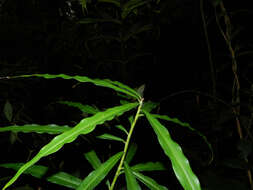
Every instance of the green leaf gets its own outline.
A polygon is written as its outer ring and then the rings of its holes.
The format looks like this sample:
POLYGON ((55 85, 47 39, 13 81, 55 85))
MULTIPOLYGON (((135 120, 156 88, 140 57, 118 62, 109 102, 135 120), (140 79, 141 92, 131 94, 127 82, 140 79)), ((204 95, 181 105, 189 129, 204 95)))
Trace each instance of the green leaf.
POLYGON ((84 154, 86 159, 87 159, 88 162, 92 165, 93 169, 97 169, 101 164, 101 162, 96 153, 93 149, 92 151, 89 152, 84 154))
POLYGON ((87 4, 86 0, 80 0, 80 3, 82 7, 83 14, 85 14, 85 10, 87 13, 87 5, 85 4, 87 4))
POLYGON ((141 85, 137 90, 138 94, 142 97, 144 96, 145 84, 141 85))
POLYGON ((74 189, 76 189, 81 183, 81 179, 78 178, 74 176, 64 172, 59 172, 47 178, 47 181, 60 185, 74 189))
POLYGON ((133 175, 140 181, 144 184, 151 190, 166 190, 168 189, 164 186, 159 185, 155 180, 138 172, 134 171, 133 170, 133 175))
POLYGON ((125 112, 130 110, 134 108, 139 104, 137 103, 130 103, 121 106, 117 106, 113 108, 111 108, 103 112, 100 112, 88 118, 81 120, 79 124, 67 131, 57 136, 41 149, 37 155, 19 169, 13 178, 4 186, 3 190, 5 189, 15 182, 22 173, 41 159, 41 158, 49 155, 56 152, 64 146, 64 144, 73 142, 80 134, 87 134, 93 131, 97 125, 101 124, 108 120, 112 120, 115 116, 119 116, 125 112))
POLYGON ((96 114, 96 113, 100 111, 96 108, 92 106, 88 105, 83 105, 83 104, 78 102, 64 101, 58 101, 58 103, 64 104, 69 106, 77 108, 83 113, 92 114, 96 114))
POLYGON ((7 100, 5 103, 4 107, 3 112, 8 121, 11 122, 12 121, 13 113, 13 109, 11 103, 7 100))
POLYGON ((211 143, 210 144, 206 137, 207 136, 205 136, 200 132, 192 127, 191 126, 189 123, 183 122, 181 121, 177 118, 171 118, 168 116, 165 115, 151 114, 155 117, 159 119, 161 119, 175 123, 187 128, 196 133, 204 140, 208 147, 211 153, 211 157, 209 163, 210 164, 212 162, 214 153, 213 154, 213 149, 211 143))
POLYGON ((156 134, 159 142, 166 155, 170 158, 174 172, 175 172, 177 178, 182 186, 183 186, 184 190, 201 190, 200 184, 198 179, 191 169, 189 162, 185 156, 184 155, 181 148, 177 143, 172 140, 170 135, 167 129, 152 115, 144 110, 143 111, 156 134))
POLYGON ((124 132, 127 136, 128 135, 128 131, 121 125, 116 125, 118 126, 114 126, 124 132))
MULTIPOLYGON (((94 150, 91 151, 87 153, 85 153, 85 157, 92 166, 94 170, 95 169, 96 169, 100 167, 101 166, 101 162, 99 158, 94 150)), ((110 184, 109 180, 106 180, 106 184, 108 187, 109 190, 110 184)))
POLYGON ((107 79, 104 80, 122 89, 124 89, 130 92, 140 99, 141 99, 141 97, 139 93, 133 89, 126 85, 118 81, 114 81, 107 79))
POLYGON ((160 162, 146 162, 148 163, 143 163, 137 164, 133 166, 131 166, 131 169, 138 172, 141 171, 159 171, 166 170, 166 169, 162 163, 160 162))
POLYGON ((108 140, 118 141, 121 142, 125 143, 125 142, 122 138, 106 133, 104 134, 103 134, 99 136, 96 137, 98 138, 108 140))
POLYGON ((150 112, 154 109, 160 104, 155 102, 149 101, 145 102, 144 103, 142 109, 143 110, 147 110, 145 111, 150 112))
POLYGON ((127 185, 127 190, 141 190, 141 189, 135 178, 131 169, 125 161, 124 163, 124 168, 125 174, 127 185))
MULTIPOLYGON (((187 127, 192 130, 196 130, 195 129, 191 127, 189 123, 180 121, 178 118, 172 118, 166 115, 151 114, 153 115, 151 116, 157 117, 155 118, 161 119, 175 123, 180 125, 184 127, 187 127)), ((144 110, 147 111, 148 113, 148 110, 144 110)))
MULTIPOLYGON (((70 188, 75 189, 80 185, 81 181, 81 179, 64 172, 60 172, 55 174, 54 174, 51 176, 46 178, 46 180, 52 183, 53 183, 70 188)), ((32 175, 32 176, 40 179, 47 173, 48 169, 49 168, 41 165, 33 165, 24 172, 24 174, 28 174, 32 175)), ((0 164, 0 167, 9 168, 16 170, 17 170, 25 164, 23 163, 9 163, 5 164, 0 164)))
POLYGON ((128 120, 131 125, 134 120, 134 117, 131 115, 128 119, 128 120))
POLYGON ((30 124, 26 124, 28 125, 19 126, 15 125, 11 126, 3 127, 0 128, 0 132, 4 132, 8 131, 17 132, 31 133, 32 132, 41 133, 56 134, 60 134, 69 130, 72 129, 71 127, 67 126, 59 126, 54 124, 44 125, 30 124))
POLYGON ((141 99, 141 97, 139 97, 138 93, 129 87, 125 85, 123 89, 119 84, 124 85, 116 81, 112 81, 107 79, 102 80, 100 79, 91 79, 85 76, 71 76, 63 74, 54 75, 48 74, 33 74, 31 75, 23 75, 11 77, 10 78, 30 77, 40 77, 48 79, 60 78, 67 79, 73 79, 83 83, 88 82, 93 83, 93 84, 98 86, 110 88, 115 90, 124 94, 126 94, 136 99, 141 99), (116 84, 118 85, 114 85, 114 83, 116 84), (131 89, 131 91, 128 90, 131 89), (133 93, 134 92, 136 93, 133 93))
POLYGON ((110 158, 104 163, 98 167, 98 168, 93 171, 85 178, 77 189, 78 190, 93 190, 106 176, 109 172, 119 160, 121 158, 122 154, 122 152, 119 152, 110 158))
POLYGON ((135 144, 131 144, 128 150, 125 161, 126 162, 129 164, 132 160, 134 156, 136 153, 137 149, 137 145, 135 144))

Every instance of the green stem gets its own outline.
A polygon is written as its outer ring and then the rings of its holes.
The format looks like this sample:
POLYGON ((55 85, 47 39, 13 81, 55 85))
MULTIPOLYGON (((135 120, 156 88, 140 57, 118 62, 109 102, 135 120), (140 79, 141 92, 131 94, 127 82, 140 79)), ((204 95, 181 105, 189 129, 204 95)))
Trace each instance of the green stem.
POLYGON ((140 101, 140 103, 133 122, 131 125, 131 127, 127 137, 127 140, 126 140, 124 148, 122 157, 121 158, 120 162, 114 177, 111 185, 109 190, 113 190, 116 183, 117 179, 120 174, 126 155, 130 141, 134 128, 139 117, 141 109, 143 102, 144 99, 142 98, 140 101))

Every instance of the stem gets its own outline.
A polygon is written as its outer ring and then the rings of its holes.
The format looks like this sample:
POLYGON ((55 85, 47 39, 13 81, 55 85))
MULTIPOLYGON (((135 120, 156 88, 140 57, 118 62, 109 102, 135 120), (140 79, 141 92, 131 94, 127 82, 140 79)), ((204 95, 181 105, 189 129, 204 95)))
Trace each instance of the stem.
POLYGON ((125 144, 122 157, 121 158, 120 162, 114 177, 111 185, 109 190, 113 190, 116 183, 117 179, 120 174, 126 155, 130 141, 134 128, 139 117, 141 109, 143 102, 144 99, 142 98, 140 101, 140 103, 133 122, 131 125, 130 130, 128 134, 127 139, 125 143, 125 144))

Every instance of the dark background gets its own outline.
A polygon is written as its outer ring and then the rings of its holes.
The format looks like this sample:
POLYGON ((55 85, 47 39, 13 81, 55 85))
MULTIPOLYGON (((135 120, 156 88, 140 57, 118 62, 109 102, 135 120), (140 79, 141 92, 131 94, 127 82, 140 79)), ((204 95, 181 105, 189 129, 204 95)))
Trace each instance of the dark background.
MULTIPOLYGON (((216 95, 213 94, 212 77, 209 60, 209 56, 200 9, 200 1, 188 0, 147 1, 144 5, 136 8, 125 17, 121 16, 122 9, 111 3, 104 3, 98 0, 87 1, 87 11, 82 9, 80 2, 76 0, 67 1, 63 0, 0 0, 0 77, 37 73, 84 75, 93 78, 107 78, 120 81, 134 88, 146 84, 144 99, 161 103, 154 112, 176 118, 188 123, 203 134, 213 146, 214 160, 210 163, 210 151, 207 145, 198 134, 172 123, 165 122, 174 140, 180 144, 194 171, 199 178, 203 189, 213 190, 226 189, 250 189, 246 170, 252 168, 252 157, 251 153, 252 139, 251 131, 253 117, 252 92, 253 83, 252 70, 252 49, 253 45, 252 30, 252 7, 248 1, 222 1, 232 22, 232 46, 235 50, 240 84, 241 110, 239 116, 244 137, 240 140, 237 130, 231 102, 234 77, 231 67, 231 55, 218 27, 215 18, 215 9, 220 21, 222 29, 225 30, 224 18, 220 9, 219 0, 203 0, 203 9, 215 71, 216 95), (90 24, 80 23, 90 19, 90 24), (247 156, 248 164, 244 161, 247 156)), ((95 105, 102 109, 119 105, 119 98, 110 90, 87 84, 79 84, 75 81, 35 79, 0 79, 0 127, 32 123, 45 124, 74 125, 83 118, 79 110, 55 103, 60 100, 76 101, 84 104, 95 105), (8 102, 13 109, 11 118, 7 117, 4 108, 8 102)), ((122 148, 118 143, 97 140, 95 136, 102 133, 104 129, 98 130, 84 138, 80 138, 72 144, 67 145, 60 151, 38 162, 52 168, 52 173, 61 170, 82 178, 90 172, 91 168, 82 154, 94 148, 104 161, 112 154, 122 148)), ((162 161, 168 168, 168 172, 155 172, 151 174, 157 181, 171 189, 181 189, 174 175, 168 158, 164 156, 152 131, 144 119, 139 120, 132 142, 139 144, 135 162, 148 161, 162 161)), ((44 145, 52 139, 51 135, 0 133, 0 163, 17 162, 26 162, 44 145)), ((28 189, 65 189, 56 185, 24 175, 14 184, 13 189, 21 187, 28 189)), ((1 186, 13 175, 13 171, 0 168, 0 180, 1 186)), ((121 117, 123 124, 128 125, 127 118, 121 117)), ((128 1, 121 1, 122 6, 128 1)), ((123 183, 117 188, 123 187, 123 183)))

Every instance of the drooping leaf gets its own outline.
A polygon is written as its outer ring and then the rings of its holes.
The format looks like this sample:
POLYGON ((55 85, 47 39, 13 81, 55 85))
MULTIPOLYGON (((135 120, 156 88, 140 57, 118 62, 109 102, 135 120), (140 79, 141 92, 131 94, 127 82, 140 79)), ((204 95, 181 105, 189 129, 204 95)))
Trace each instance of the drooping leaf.
POLYGON ((99 166, 98 168, 93 171, 85 178, 77 189, 78 190, 93 190, 106 176, 109 172, 119 160, 121 158, 122 154, 122 152, 119 152, 110 158, 104 163, 99 166))
MULTIPOLYGON (((80 185, 81 181, 82 180, 74 176, 64 172, 59 172, 55 174, 46 178, 46 180, 52 183, 56 184, 70 188, 75 189, 80 185)), ((25 171, 24 170, 24 174, 28 174, 32 175, 32 176, 40 179, 47 173, 48 169, 48 167, 40 165, 33 165, 25 171)), ((17 170, 25 164, 23 163, 9 163, 5 164, 0 164, 0 167, 9 168, 16 170, 17 170)))
POLYGON ((4 107, 3 112, 8 121, 11 122, 12 121, 13 113, 13 109, 11 103, 7 100, 5 103, 4 107))
POLYGON ((57 136, 41 149, 37 155, 36 155, 28 162, 20 168, 12 179, 4 186, 3 190, 5 189, 15 182, 22 173, 27 169, 33 165, 43 157, 47 156, 61 149, 64 144, 73 142, 80 134, 87 134, 93 131, 97 125, 104 123, 105 121, 112 120, 115 116, 119 116, 125 112, 130 110, 134 108, 139 104, 137 103, 129 103, 131 104, 126 104, 121 106, 117 106, 113 108, 111 108, 103 112, 100 112, 88 118, 81 120, 81 122, 74 127, 67 131, 57 136))
POLYGON ((96 108, 92 106, 88 105, 83 105, 83 104, 78 102, 64 101, 58 101, 58 103, 64 104, 69 106, 77 108, 83 113, 92 114, 96 114, 96 113, 100 111, 96 108))
POLYGON ((204 135, 200 132, 192 127, 191 126, 189 123, 180 121, 178 118, 170 118, 169 116, 165 115, 151 114, 155 117, 159 119, 161 119, 175 123, 187 128, 196 133, 204 140, 208 147, 211 153, 211 157, 209 163, 210 164, 212 162, 214 153, 213 154, 213 149, 211 144, 207 139, 205 135, 204 135))
POLYGON ((141 190, 140 186, 139 185, 136 180, 135 176, 134 176, 132 171, 131 169, 125 161, 124 164, 124 169, 127 185, 127 190, 141 190))
POLYGON ((143 171, 159 171, 166 170, 166 169, 162 163, 160 162, 149 162, 145 163, 140 163, 133 166, 131 166, 131 169, 138 172, 143 171))
POLYGON ((76 80, 83 83, 88 82, 92 83, 98 86, 110 88, 115 90, 116 91, 126 94, 136 99, 140 99, 142 97, 139 97, 137 92, 133 93, 134 90, 132 89, 131 91, 127 90, 132 88, 128 87, 126 88, 126 85, 124 85, 125 87, 123 88, 122 89, 119 85, 119 82, 113 81, 107 79, 101 80, 103 79, 90 79, 89 77, 83 76, 73 76, 62 74, 55 75, 49 74, 32 74, 30 75, 23 75, 11 77, 10 78, 30 77, 40 77, 44 78, 49 79, 59 78, 76 80), (113 83, 117 83, 118 85, 114 85, 113 83))
POLYGON ((137 149, 137 145, 133 143, 132 143, 129 148, 126 156, 125 161, 126 162, 129 164, 132 160, 134 156, 136 153, 137 149))
POLYGON ((104 134, 103 134, 99 136, 96 137, 98 138, 108 140, 118 141, 121 142, 125 143, 125 142, 122 138, 106 133, 104 134))
POLYGON ((127 136, 128 135, 128 131, 122 126, 124 125, 116 125, 118 126, 114 126, 124 132, 127 136))
POLYGON ((159 142, 166 155, 170 158, 172 165, 174 171, 177 178, 182 186, 185 190, 201 190, 200 184, 198 179, 191 169, 189 162, 185 156, 184 155, 181 148, 177 143, 172 140, 170 135, 167 129, 152 115, 144 110, 143 111, 157 136, 159 142))
POLYGON ((153 179, 138 172, 134 171, 133 170, 133 175, 140 181, 144 184, 151 190, 166 190, 168 189, 164 186, 160 185, 153 179))
POLYGON ((101 162, 96 153, 93 149, 92 151, 85 153, 84 155, 88 162, 92 165, 93 169, 97 169, 101 164, 101 162))
POLYGON ((9 131, 16 132, 30 133, 32 132, 41 133, 56 134, 60 134, 67 131, 71 129, 71 127, 64 125, 66 126, 59 126, 54 124, 44 125, 30 124, 26 124, 28 125, 18 126, 16 125, 4 127, 0 127, 0 132, 5 132, 9 131))

